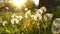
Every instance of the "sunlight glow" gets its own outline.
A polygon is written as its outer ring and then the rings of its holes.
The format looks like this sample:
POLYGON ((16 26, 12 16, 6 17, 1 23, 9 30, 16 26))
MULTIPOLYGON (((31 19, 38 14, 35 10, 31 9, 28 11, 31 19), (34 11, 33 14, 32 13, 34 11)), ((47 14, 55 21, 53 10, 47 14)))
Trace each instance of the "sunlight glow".
POLYGON ((13 2, 12 0, 13 4, 17 6, 18 7, 19 7, 25 3, 27 1, 25 0, 13 0, 13 2))

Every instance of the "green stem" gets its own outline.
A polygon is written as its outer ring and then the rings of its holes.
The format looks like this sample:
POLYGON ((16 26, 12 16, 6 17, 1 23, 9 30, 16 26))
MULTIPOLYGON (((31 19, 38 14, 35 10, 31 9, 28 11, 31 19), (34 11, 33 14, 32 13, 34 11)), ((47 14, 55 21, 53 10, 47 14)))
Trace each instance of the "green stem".
POLYGON ((39 34, 40 34, 40 26, 39 28, 39 34))
POLYGON ((29 34, 27 27, 26 25, 26 28, 27 34, 29 34))

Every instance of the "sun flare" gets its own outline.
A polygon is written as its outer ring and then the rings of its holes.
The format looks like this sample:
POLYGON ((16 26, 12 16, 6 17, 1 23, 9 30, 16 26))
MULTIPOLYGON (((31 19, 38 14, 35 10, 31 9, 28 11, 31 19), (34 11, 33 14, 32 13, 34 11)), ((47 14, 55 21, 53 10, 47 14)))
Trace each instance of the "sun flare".
POLYGON ((25 0, 13 0, 13 2, 12 0, 13 4, 17 6, 18 7, 19 7, 25 3, 27 1, 25 0))

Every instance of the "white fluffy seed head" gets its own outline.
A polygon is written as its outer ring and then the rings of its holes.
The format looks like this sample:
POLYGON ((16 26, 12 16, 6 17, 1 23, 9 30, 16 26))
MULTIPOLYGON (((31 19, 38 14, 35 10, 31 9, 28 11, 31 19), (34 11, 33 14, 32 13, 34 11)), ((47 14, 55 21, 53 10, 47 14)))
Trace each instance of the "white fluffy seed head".
POLYGON ((38 13, 43 14, 43 10, 39 9, 35 12, 38 13))
POLYGON ((51 32, 54 34, 59 34, 60 32, 60 27, 56 27, 55 25, 52 25, 51 32))
POLYGON ((42 15, 38 13, 36 13, 34 17, 34 20, 39 20, 37 19, 41 20, 42 19, 42 15))
POLYGON ((3 21, 3 26, 5 26, 8 22, 7 21, 3 21))
POLYGON ((25 15, 25 16, 27 19, 30 15, 31 17, 31 10, 28 10, 25 15))
POLYGON ((52 20, 53 14, 47 13, 44 15, 44 19, 45 21, 49 20, 50 22, 51 18, 52 20))
POLYGON ((16 18, 12 18, 11 21, 12 24, 17 23, 15 24, 19 23, 19 20, 16 18))
POLYGON ((53 22, 54 25, 60 27, 60 18, 56 18, 53 22))
POLYGON ((45 8, 44 6, 39 9, 43 10, 45 13, 47 9, 46 10, 46 6, 45 8))

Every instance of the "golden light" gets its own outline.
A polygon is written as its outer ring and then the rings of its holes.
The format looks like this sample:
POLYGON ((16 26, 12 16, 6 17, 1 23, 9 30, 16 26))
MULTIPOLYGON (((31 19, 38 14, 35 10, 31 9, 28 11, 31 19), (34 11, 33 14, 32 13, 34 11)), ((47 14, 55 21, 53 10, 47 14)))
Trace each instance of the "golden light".
POLYGON ((17 6, 18 7, 19 7, 25 3, 27 1, 25 0, 12 0, 13 4, 17 6))

